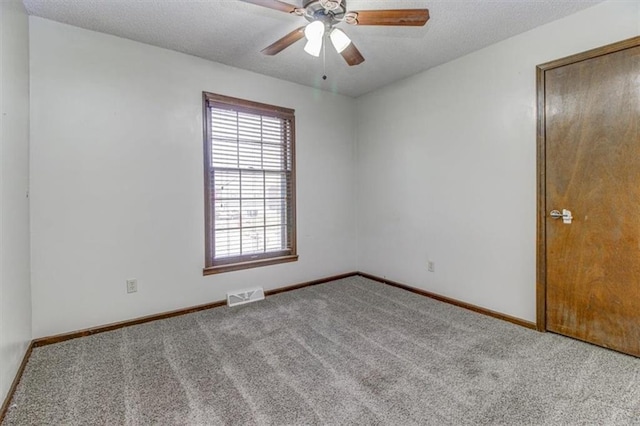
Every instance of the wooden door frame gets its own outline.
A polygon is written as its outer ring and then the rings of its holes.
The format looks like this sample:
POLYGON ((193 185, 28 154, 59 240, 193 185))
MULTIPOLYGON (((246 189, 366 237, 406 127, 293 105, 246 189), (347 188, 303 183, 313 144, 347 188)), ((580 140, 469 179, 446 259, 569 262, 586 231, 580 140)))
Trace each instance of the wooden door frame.
POLYGON ((635 37, 556 60, 536 66, 537 78, 537 236, 536 259, 536 326, 538 331, 546 331, 546 291, 547 287, 546 272, 546 218, 547 214, 546 197, 546 153, 545 76, 546 71, 590 59, 631 48, 640 46, 640 36, 635 37))

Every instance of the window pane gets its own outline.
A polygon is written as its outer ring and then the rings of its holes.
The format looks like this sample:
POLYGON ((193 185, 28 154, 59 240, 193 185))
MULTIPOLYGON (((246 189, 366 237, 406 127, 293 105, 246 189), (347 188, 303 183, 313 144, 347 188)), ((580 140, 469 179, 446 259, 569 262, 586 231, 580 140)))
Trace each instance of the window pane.
POLYGON ((242 227, 247 227, 264 226, 264 200, 242 200, 242 227))
POLYGON ((231 111, 212 108, 211 111, 211 125, 212 139, 237 140, 238 136, 238 119, 236 111, 231 111))
POLYGON ((261 117, 257 115, 245 113, 238 113, 238 124, 239 128, 238 132, 239 138, 243 141, 249 141, 260 142, 262 134, 261 125, 261 117))
POLYGON ((260 171, 258 172, 242 171, 242 198, 245 199, 249 198, 251 199, 264 198, 264 173, 260 171))
POLYGON ((242 229, 242 250, 243 254, 251 254, 262 253, 265 251, 264 244, 264 228, 257 228, 253 229, 242 229))
POLYGON ((240 230, 215 230, 215 257, 220 258, 238 256, 241 254, 240 247, 240 230))
POLYGON ((282 130, 283 126, 281 119, 270 117, 263 117, 263 138, 264 142, 268 143, 283 144, 283 134, 282 130))
POLYGON ((266 251, 274 251, 281 250, 286 248, 285 241, 283 237, 284 235, 283 226, 271 226, 266 228, 265 227, 266 241, 266 251))
POLYGON ((263 150, 263 159, 264 169, 274 169, 279 170, 284 168, 284 150, 282 145, 265 144, 263 150))
POLYGON ((265 180, 266 198, 285 198, 288 192, 288 188, 286 174, 278 172, 265 172, 265 180))
POLYGON ((236 168, 238 165, 238 145, 236 141, 218 140, 212 145, 212 159, 214 167, 231 167, 236 168))
POLYGON ((219 229, 240 228, 240 200, 226 200, 216 202, 214 206, 215 220, 215 229, 219 229))
POLYGON ((265 225, 279 225, 286 224, 286 205, 284 199, 273 199, 267 200, 268 204, 268 207, 266 211, 266 221, 265 225))
POLYGON ((239 147, 239 167, 241 168, 262 169, 262 148, 260 143, 240 142, 239 147))
POLYGON ((214 170, 214 194, 216 200, 225 199, 240 199, 240 171, 234 171, 214 170))

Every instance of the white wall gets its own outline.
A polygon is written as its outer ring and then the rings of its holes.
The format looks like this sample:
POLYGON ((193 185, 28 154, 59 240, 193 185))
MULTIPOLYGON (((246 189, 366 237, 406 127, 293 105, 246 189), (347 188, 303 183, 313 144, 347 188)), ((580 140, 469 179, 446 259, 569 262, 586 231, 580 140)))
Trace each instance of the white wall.
POLYGON ((535 321, 536 155, 536 102, 535 69, 536 65, 640 34, 640 3, 633 1, 609 1, 486 48, 362 97, 357 100, 358 211, 359 261, 360 270, 531 321, 535 321), (427 272, 427 258, 435 261, 435 273, 427 272))
POLYGON ((259 283, 267 289, 358 269, 532 321, 535 315, 535 65, 639 34, 640 9, 634 1, 610 1, 487 48, 365 96, 356 101, 162 49, 31 17, 31 158, 33 336, 40 337, 222 299, 227 291, 259 283), (203 90, 295 108, 297 116, 299 262, 203 277, 203 229, 201 95, 203 90), (126 295, 125 279, 138 278, 139 293, 126 295), (427 258, 436 262, 436 273, 426 272, 427 258))
POLYGON ((0 235, 0 402, 4 400, 31 339, 31 311, 29 255, 29 201, 27 197, 29 170, 28 160, 29 138, 29 79, 28 18, 21 2, 17 0, 1 0, 0 5, 0 215, 1 220, 0 235))
POLYGON ((31 158, 33 335, 40 337, 224 299, 227 290, 259 285, 269 289, 355 270, 353 100, 162 49, 37 18, 31 16, 31 158), (297 138, 298 262, 203 277, 204 254, 204 220, 201 94, 203 90, 296 109, 297 138), (125 279, 138 278, 138 293, 127 295, 125 279))

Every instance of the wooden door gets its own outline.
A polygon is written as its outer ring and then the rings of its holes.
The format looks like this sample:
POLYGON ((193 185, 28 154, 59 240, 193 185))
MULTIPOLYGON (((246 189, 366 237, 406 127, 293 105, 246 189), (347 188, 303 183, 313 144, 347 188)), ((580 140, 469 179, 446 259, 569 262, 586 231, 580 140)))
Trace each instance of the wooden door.
POLYGON ((640 357, 640 37, 620 43, 539 67, 539 107, 543 113, 539 127, 541 163, 539 239, 544 247, 539 247, 539 268, 542 262, 543 300, 537 300, 545 305, 539 322, 548 330, 640 357), (552 219, 550 212, 569 210, 573 219, 567 224, 562 218, 552 219))

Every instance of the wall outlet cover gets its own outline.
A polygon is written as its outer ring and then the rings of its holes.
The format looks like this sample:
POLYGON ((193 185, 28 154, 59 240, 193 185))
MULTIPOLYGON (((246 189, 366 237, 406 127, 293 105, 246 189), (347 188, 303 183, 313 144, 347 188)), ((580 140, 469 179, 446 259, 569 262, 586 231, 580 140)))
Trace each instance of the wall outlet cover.
POLYGON ((126 281, 127 289, 127 293, 133 293, 137 292, 137 279, 129 279, 126 281))

